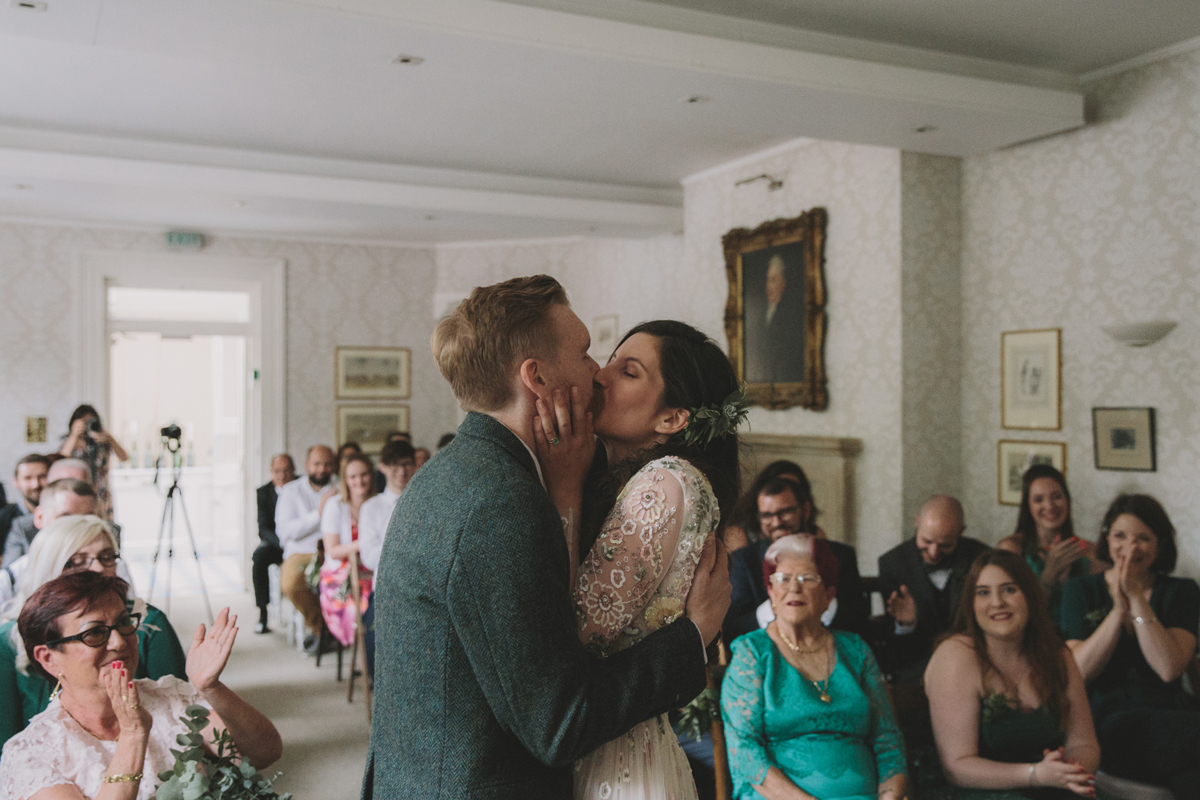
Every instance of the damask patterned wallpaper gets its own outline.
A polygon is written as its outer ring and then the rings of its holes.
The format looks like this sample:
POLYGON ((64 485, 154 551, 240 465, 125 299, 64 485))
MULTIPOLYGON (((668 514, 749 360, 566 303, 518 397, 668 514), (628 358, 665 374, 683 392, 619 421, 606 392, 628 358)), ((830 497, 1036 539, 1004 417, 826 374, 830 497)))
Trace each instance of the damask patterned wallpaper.
POLYGON ((1180 572, 1200 576, 1200 383, 1200 169, 1200 52, 1194 51, 1103 80, 1088 88, 1091 124, 1076 132, 966 160, 963 169, 963 483, 972 531, 987 542, 1012 532, 1017 509, 996 503, 996 441, 1001 438, 1065 441, 1077 532, 1094 540, 1106 506, 1119 491, 1147 491, 1162 500, 1180 535, 1180 572), (1000 331, 1042 327, 1063 328, 1063 431, 1054 432, 1013 431, 1000 428, 1000 331), (1158 423, 1158 471, 1152 474, 1097 471, 1093 464, 1091 410, 1093 406, 1154 406, 1158 423), (1117 345, 1100 331, 1100 325, 1160 318, 1178 321, 1179 327, 1160 343, 1140 350, 1117 345))
MULTIPOLYGON (((205 254, 280 257, 287 262, 287 348, 288 434, 290 450, 299 458, 311 443, 333 443, 335 428, 333 389, 334 347, 340 344, 409 346, 413 351, 411 423, 417 443, 433 446, 442 432, 453 429, 454 417, 445 383, 435 367, 427 344, 434 324, 428 301, 435 286, 435 263, 432 249, 321 243, 218 236, 211 238, 205 254)), ((48 437, 57 441, 75 404, 89 399, 72 396, 74 316, 76 312, 75 254, 85 250, 154 252, 163 250, 161 233, 0 222, 0 338, 5 344, 0 364, 0 470, 26 452, 39 449, 24 442, 24 416, 48 416, 48 437)))

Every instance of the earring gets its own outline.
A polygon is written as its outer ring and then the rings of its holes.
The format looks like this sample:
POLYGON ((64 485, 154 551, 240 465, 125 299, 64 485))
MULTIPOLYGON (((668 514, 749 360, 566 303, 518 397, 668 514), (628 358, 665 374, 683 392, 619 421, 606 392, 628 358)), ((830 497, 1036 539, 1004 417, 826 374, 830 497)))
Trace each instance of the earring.
POLYGON ((49 698, 52 701, 60 695, 63 688, 63 681, 64 677, 61 671, 58 675, 58 681, 49 698))

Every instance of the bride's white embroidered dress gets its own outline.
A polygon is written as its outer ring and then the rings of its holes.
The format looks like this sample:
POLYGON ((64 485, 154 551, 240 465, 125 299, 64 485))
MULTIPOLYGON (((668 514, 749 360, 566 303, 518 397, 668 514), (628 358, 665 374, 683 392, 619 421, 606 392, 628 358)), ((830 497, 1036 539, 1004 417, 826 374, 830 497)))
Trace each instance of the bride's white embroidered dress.
MULTIPOLYGON (((716 531, 720 516, 717 501, 706 478, 685 459, 666 457, 647 463, 624 487, 581 568, 575 595, 581 640, 600 657, 627 648, 681 616, 705 542, 716 531)), ((665 714, 641 724, 575 763, 574 794, 575 800, 695 800, 696 791, 688 763, 665 714)))

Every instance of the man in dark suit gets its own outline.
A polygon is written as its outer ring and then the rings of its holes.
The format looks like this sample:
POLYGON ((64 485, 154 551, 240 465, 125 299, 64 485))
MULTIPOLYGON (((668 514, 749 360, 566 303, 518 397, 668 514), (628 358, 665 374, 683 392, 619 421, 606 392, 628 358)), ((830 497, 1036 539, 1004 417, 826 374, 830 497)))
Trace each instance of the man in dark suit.
POLYGON ((550 405, 553 391, 581 390, 572 396, 578 431, 559 447, 593 446, 583 413, 598 366, 588 356, 588 329, 569 309, 563 289, 553 278, 536 275, 476 289, 436 330, 432 347, 440 369, 468 414, 453 441, 413 477, 396 507, 384 541, 375 590, 376 670, 374 716, 362 797, 413 800, 428 798, 571 798, 574 761, 642 721, 686 704, 706 686, 704 646, 715 638, 728 603, 727 566, 720 546, 705 547, 683 616, 632 647, 604 659, 592 658, 579 640, 562 517, 544 488, 541 466, 534 455, 533 421, 537 399, 550 405))
POLYGON ((295 479, 295 465, 291 456, 285 452, 272 457, 271 466, 271 480, 257 489, 257 511, 259 543, 252 555, 252 579, 256 604, 259 610, 259 619, 254 632, 261 634, 270 633, 267 622, 270 597, 268 566, 282 564, 283 550, 276 532, 275 512, 278 495, 283 486, 295 479))
MULTIPOLYGON (((760 628, 757 609, 769 600, 762 569, 764 555, 773 542, 786 535, 799 534, 806 535, 812 513, 812 501, 797 499, 797 483, 782 476, 768 482, 760 492, 757 501, 761 540, 733 552, 730 557, 731 604, 723 626, 726 641, 731 642, 737 637, 760 628)), ((828 541, 838 562, 839 574, 836 597, 836 608, 829 627, 861 634, 865 631, 870 614, 869 601, 863 590, 855 548, 840 542, 828 541)))
POLYGON ((962 506, 955 498, 939 495, 927 501, 915 518, 916 535, 879 557, 878 562, 888 613, 894 625, 891 649, 894 679, 898 683, 920 682, 937 638, 948 629, 955 615, 964 587, 964 579, 977 556, 990 548, 986 544, 962 535, 965 528, 962 506))
POLYGON ((32 530, 32 516, 40 501, 40 495, 47 482, 47 476, 50 465, 49 459, 39 454, 31 454, 19 459, 14 470, 14 485, 18 492, 18 499, 12 504, 3 503, 3 494, 0 492, 0 551, 6 546, 9 533, 16 522, 23 520, 29 523, 28 528, 18 535, 27 550, 27 530, 32 530))

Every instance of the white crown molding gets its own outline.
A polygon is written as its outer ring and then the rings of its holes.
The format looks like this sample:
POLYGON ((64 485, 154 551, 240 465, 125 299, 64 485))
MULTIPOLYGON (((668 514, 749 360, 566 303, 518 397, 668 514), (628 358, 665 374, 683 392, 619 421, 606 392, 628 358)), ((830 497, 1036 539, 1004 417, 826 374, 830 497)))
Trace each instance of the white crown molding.
POLYGON ((576 235, 572 236, 546 237, 531 237, 523 238, 449 242, 439 242, 433 245, 436 251, 502 247, 543 246, 579 244, 588 241, 606 237, 588 237, 576 235))
POLYGON ((0 147, 0 174, 13 179, 72 181, 113 185, 226 193, 234 195, 486 215, 511 218, 525 218, 638 226, 671 230, 682 226, 682 205, 597 199, 485 189, 422 185, 408 182, 374 180, 179 163, 0 147))
POLYGON ((872 99, 985 112, 1036 120, 1061 130, 1083 124, 1083 98, 1079 93, 860 60, 658 28, 490 0, 405 0, 289 0, 299 5, 383 19, 423 28, 534 47, 586 53, 625 60, 872 99))
POLYGON ((1081 84, 1087 84, 1160 61, 1165 59, 1184 54, 1200 49, 1200 37, 1196 37, 1145 53, 1086 73, 1080 76, 1079 80, 1081 84))

